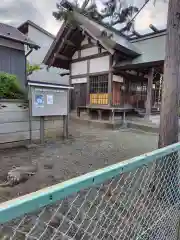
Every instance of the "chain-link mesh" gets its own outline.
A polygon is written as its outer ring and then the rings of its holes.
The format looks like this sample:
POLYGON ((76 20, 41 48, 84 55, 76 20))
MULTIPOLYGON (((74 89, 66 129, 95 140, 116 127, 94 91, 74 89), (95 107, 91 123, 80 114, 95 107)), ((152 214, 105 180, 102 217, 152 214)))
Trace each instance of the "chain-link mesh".
POLYGON ((144 165, 129 172, 125 172, 115 176, 98 185, 91 186, 61 200, 55 204, 44 207, 35 212, 1 225, 0 234, 0 239, 8 239, 19 240, 23 239, 46 240, 117 240, 126 240, 130 239, 147 240, 174 240, 179 239, 180 213, 179 176, 179 155, 177 151, 165 157, 156 159, 148 165, 144 165))

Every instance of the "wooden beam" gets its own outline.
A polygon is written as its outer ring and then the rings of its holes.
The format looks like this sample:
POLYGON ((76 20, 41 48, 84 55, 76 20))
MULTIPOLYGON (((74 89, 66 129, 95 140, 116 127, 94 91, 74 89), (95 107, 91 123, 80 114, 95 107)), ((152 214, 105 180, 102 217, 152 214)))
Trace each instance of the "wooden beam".
POLYGON ((109 57, 109 67, 108 82, 108 103, 111 107, 112 105, 112 89, 113 85, 112 87, 113 75, 112 67, 113 63, 113 57, 111 54, 109 57))
POLYGON ((54 56, 56 58, 57 58, 68 61, 71 60, 71 59, 66 56, 63 56, 65 55, 55 53, 54 56))
POLYGON ((91 59, 87 60, 87 88, 86 92, 87 90, 86 95, 86 105, 89 105, 90 103, 90 74, 89 76, 90 72, 90 60, 91 59))
POLYGON ((151 24, 150 23, 149 28, 155 32, 156 33, 160 32, 159 31, 154 25, 151 24))
POLYGON ((136 31, 134 29, 133 34, 138 37, 142 37, 142 35, 136 31))
POLYGON ((147 82, 147 78, 146 78, 143 76, 134 75, 125 71, 113 71, 114 74, 125 77, 127 80, 134 81, 134 82, 137 81, 137 82, 140 81, 147 82))
POLYGON ((67 39, 65 40, 63 37, 62 41, 65 41, 63 42, 67 44, 67 45, 75 47, 76 45, 71 41, 67 39))
POLYGON ((148 119, 149 119, 151 113, 152 103, 152 90, 153 84, 154 72, 154 68, 151 68, 148 73, 148 79, 147 94, 146 107, 146 111, 145 118, 148 119))
MULTIPOLYGON (((66 34, 64 38, 64 41, 61 41, 57 50, 56 53, 60 53, 59 52, 63 45, 65 40, 67 40, 72 30, 72 29, 69 25, 69 27, 66 34)), ((55 56, 52 57, 54 58, 52 58, 50 63, 49 66, 50 68, 52 66, 55 60, 55 56)))
POLYGON ((109 56, 109 53, 107 52, 102 52, 104 53, 100 53, 92 55, 79 58, 75 59, 72 60, 72 64, 73 63, 89 60, 90 59, 91 60, 97 58, 104 57, 105 56, 109 56))

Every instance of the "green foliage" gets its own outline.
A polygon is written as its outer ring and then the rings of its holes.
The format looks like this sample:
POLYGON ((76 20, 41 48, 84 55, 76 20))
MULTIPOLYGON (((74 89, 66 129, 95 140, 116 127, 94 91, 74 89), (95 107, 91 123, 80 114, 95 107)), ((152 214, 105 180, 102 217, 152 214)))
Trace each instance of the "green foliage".
POLYGON ((21 88, 18 81, 17 77, 14 75, 2 72, 0 72, 0 98, 9 99, 24 99, 24 93, 21 88))
POLYGON ((41 69, 39 65, 36 64, 32 65, 27 62, 27 67, 26 72, 27 70, 27 76, 31 75, 34 71, 37 71, 41 69))
MULTIPOLYGON (((135 12, 136 13, 138 10, 138 8, 134 6, 130 5, 127 5, 124 1, 122 4, 121 0, 117 1, 118 0, 108 0, 104 1, 102 0, 102 5, 103 7, 100 11, 98 8, 98 1, 94 0, 95 1, 85 0, 81 1, 81 6, 80 3, 79 5, 77 0, 71 1, 71 2, 67 0, 60 0, 60 1, 57 5, 57 11, 53 12, 53 16, 58 20, 63 20, 71 22, 73 22, 73 17, 71 12, 72 10, 73 9, 79 12, 88 16, 93 19, 102 23, 106 22, 110 27, 112 27, 118 24, 120 24, 128 22, 135 12)), ((127 26, 127 27, 123 29, 123 31, 128 30, 133 27, 133 22, 127 26)), ((118 29, 122 31, 121 27, 118 27, 121 29, 118 29)))

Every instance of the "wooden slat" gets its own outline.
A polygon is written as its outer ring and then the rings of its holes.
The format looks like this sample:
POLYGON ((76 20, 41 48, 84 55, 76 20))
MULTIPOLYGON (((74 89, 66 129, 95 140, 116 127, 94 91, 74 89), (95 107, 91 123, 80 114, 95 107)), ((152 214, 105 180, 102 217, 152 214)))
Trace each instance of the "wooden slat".
POLYGON ((66 56, 65 56, 61 54, 56 54, 55 52, 54 57, 57 58, 64 60, 68 60, 66 61, 72 60, 66 56))

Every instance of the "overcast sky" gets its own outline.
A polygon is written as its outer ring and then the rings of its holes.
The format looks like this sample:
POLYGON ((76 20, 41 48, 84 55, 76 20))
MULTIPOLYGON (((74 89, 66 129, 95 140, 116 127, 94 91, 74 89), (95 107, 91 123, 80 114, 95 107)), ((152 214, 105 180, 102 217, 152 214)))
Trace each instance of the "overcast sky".
MULTIPOLYGON (((29 19, 47 30, 52 33, 56 34, 61 24, 53 18, 52 13, 56 8, 56 2, 59 0, 4 0, 0 0, 0 22, 2 22, 16 26, 20 25, 20 24, 29 19)), ((166 0, 156 0, 156 6, 153 5, 154 0, 151 0, 146 7, 136 19, 136 29, 146 33, 149 24, 153 24, 159 28, 164 28, 166 23, 167 9, 167 4, 166 0)), ((130 1, 134 1, 134 4, 140 6, 144 0, 128 0, 130 1)), ((96 1, 102 1, 98 0, 96 1)))

